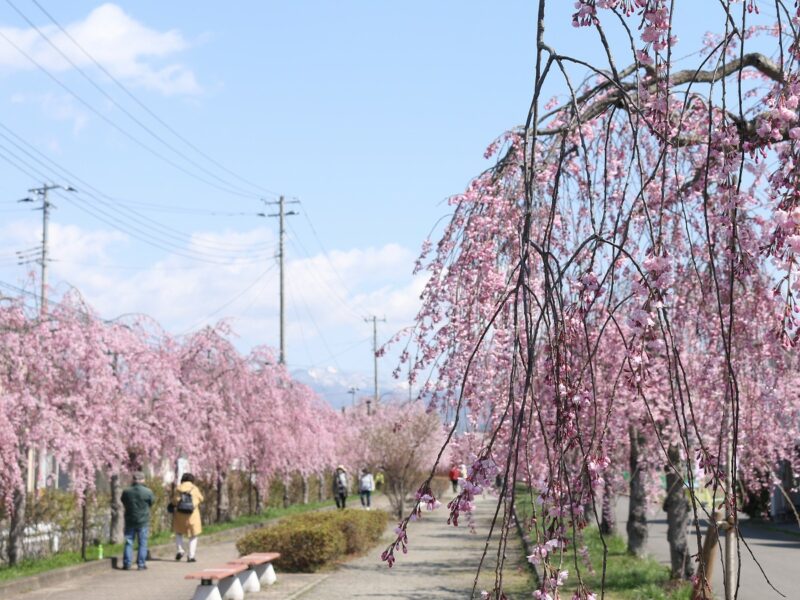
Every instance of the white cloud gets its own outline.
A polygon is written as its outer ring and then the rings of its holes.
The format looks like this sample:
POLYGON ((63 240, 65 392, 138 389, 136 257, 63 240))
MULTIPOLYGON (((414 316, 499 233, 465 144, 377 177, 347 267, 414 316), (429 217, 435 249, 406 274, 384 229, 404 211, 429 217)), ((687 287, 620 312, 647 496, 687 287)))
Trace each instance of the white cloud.
MULTIPOLYGON (((228 317, 243 351, 256 344, 278 345, 279 284, 278 273, 271 250, 276 242, 275 232, 268 228, 239 231, 193 233, 183 252, 209 252, 212 247, 257 246, 265 260, 256 262, 249 256, 222 266, 200 263, 173 254, 143 265, 132 251, 135 246, 124 234, 109 230, 91 230, 51 223, 51 286, 58 290, 68 284, 75 287, 105 319, 127 313, 148 313, 175 335, 228 317), (141 269, 122 268, 138 261, 141 269)), ((378 344, 382 344, 396 332, 410 324, 416 313, 424 277, 411 277, 414 253, 394 243, 375 248, 356 248, 300 258, 290 249, 287 261, 287 348, 290 366, 310 368, 310 378, 322 386, 371 387, 372 326, 362 320, 369 315, 386 316, 387 322, 378 324, 378 344)), ((0 228, 0 255, 39 245, 41 232, 35 221, 0 228)), ((396 362, 396 355, 382 359, 379 371, 382 390, 398 385, 389 379, 396 362)), ((14 280, 7 275, 0 279, 14 280)))
MULTIPOLYGON (((125 13, 123 9, 110 2, 93 9, 85 19, 69 24, 65 28, 78 43, 113 75, 131 84, 165 94, 198 94, 201 90, 192 70, 177 62, 170 62, 172 56, 187 49, 190 45, 178 30, 159 31, 147 27, 125 13)), ((71 70, 72 66, 33 29, 2 27, 0 31, 34 60, 50 71, 59 72, 71 70)), ((91 60, 54 25, 44 25, 39 28, 71 61, 82 68, 96 68, 91 60)), ((0 67, 8 71, 33 70, 37 67, 6 41, 0 39, 0 67)))
POLYGON ((55 94, 51 93, 37 94, 31 94, 15 93, 10 99, 13 104, 25 104, 34 103, 39 105, 44 115, 48 118, 57 121, 67 121, 72 123, 73 134, 77 134, 87 125, 89 118, 88 112, 78 107, 73 97, 65 94, 55 94))

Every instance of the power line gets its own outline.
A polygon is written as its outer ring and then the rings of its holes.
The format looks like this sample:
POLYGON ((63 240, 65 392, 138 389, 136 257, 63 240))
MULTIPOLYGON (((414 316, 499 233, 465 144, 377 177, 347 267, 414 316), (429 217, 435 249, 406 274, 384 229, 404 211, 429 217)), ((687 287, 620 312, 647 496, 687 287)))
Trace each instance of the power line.
POLYGON ((223 311, 225 309, 247 293, 258 283, 268 275, 276 266, 273 264, 263 272, 244 289, 222 305, 210 313, 205 316, 188 329, 180 334, 178 335, 184 335, 196 329, 200 325, 204 324, 207 320, 223 311))
MULTIPOLYGON (((168 235, 173 235, 185 238, 185 242, 209 248, 208 254, 212 254, 244 252, 249 253, 266 247, 267 243, 261 243, 244 246, 245 245, 218 243, 218 244, 198 242, 196 236, 192 236, 144 216, 132 209, 120 205, 120 201, 103 192, 65 167, 53 160, 30 144, 4 124, 0 123, 0 128, 12 136, 11 138, 0 130, 0 138, 4 139, 43 168, 56 173, 58 178, 68 178, 78 183, 85 194, 104 204, 116 212, 122 213, 126 210, 131 216, 124 217, 136 221, 147 227, 153 227, 161 230, 168 235)), ((5 148, 7 152, 13 153, 10 149, 5 148)), ((260 213, 251 213, 256 217, 260 213)))
MULTIPOLYGON (((300 296, 300 301, 301 301, 310 320, 314 328, 317 332, 323 345, 328 352, 331 357, 333 357, 333 353, 329 345, 325 336, 314 317, 310 308, 306 302, 305 299, 300 296)), ((341 367, 334 357, 333 360, 337 368, 341 371, 341 367)))
POLYGON ((351 306, 349 302, 341 295, 341 293, 329 284, 324 277, 319 274, 313 265, 313 258, 299 239, 297 235, 290 238, 290 243, 296 246, 308 260, 304 263, 308 272, 319 282, 329 290, 334 298, 357 319, 361 319, 362 315, 358 314, 351 306))
POLYGON ((97 60, 36 0, 31 0, 67 38, 131 99, 161 125, 195 152, 216 166, 242 182, 253 187, 270 196, 277 197, 277 193, 267 189, 247 179, 228 168, 207 154, 176 130, 160 117, 143 102, 97 60))
MULTIPOLYGON (((74 197, 61 196, 80 210, 109 225, 143 242, 172 254, 211 264, 225 265, 232 261, 238 264, 248 264, 261 261, 264 257, 256 256, 254 260, 243 260, 241 256, 232 255, 231 252, 246 252, 246 250, 234 251, 230 250, 225 254, 218 251, 211 252, 185 248, 177 243, 171 238, 157 231, 143 230, 138 224, 122 221, 102 207, 88 202, 80 195, 86 195, 96 200, 102 205, 113 208, 109 203, 104 201, 96 195, 89 192, 84 191, 74 197)), ((0 150, 6 150, 8 156, 0 152, 0 157, 22 173, 35 180, 50 179, 50 176, 17 155, 0 143, 0 150)), ((194 238, 186 236, 190 243, 194 243, 194 238)))
POLYGON ((305 365, 306 368, 314 368, 323 365, 326 361, 335 357, 339 357, 355 348, 356 347, 365 343, 371 340, 372 336, 370 335, 366 337, 351 344, 342 350, 338 351, 337 353, 324 358, 321 362, 319 362, 309 365, 305 365))
MULTIPOLYGON (((135 226, 120 224, 119 220, 100 208, 95 211, 79 204, 72 204, 76 207, 97 219, 143 242, 167 252, 195 260, 212 264, 224 265, 229 263, 204 258, 208 255, 190 249, 186 250, 170 241, 162 242, 152 237, 148 238, 148 234, 135 226), (172 244, 171 248, 164 244, 172 244), (193 254, 186 253, 193 252, 193 254)), ((7 155, 0 152, 0 159, 4 160, 12 166, 34 180, 50 179, 48 176, 22 159, 10 152, 10 156, 14 156, 14 160, 7 155)), ((76 199, 81 202, 86 203, 79 195, 75 199, 60 195, 64 200, 71 201, 76 199)), ((242 261, 234 257, 225 257, 235 260, 241 264, 249 264, 249 261, 242 261)), ((9 150, 0 144, 0 149, 9 150)))
MULTIPOLYGON (((189 170, 150 146, 135 136, 106 116, 73 90, 13 41, 0 28, 0 37, 16 50, 53 82, 73 97, 83 106, 111 127, 140 147, 176 169, 197 180, 218 190, 237 196, 251 198, 259 198, 260 194, 250 193, 244 193, 235 189, 226 188, 189 170)), ((183 159, 201 169, 192 159, 178 153, 183 159)), ((211 173, 211 177, 219 178, 211 173)))
POLYGON ((310 229, 322 252, 332 271, 342 285, 342 288, 346 290, 348 286, 347 286, 333 262, 330 258, 329 254, 311 221, 307 210, 304 210, 303 215, 310 229))
MULTIPOLYGON (((167 148, 197 168, 202 170, 203 167, 185 155, 160 136, 118 102, 98 84, 78 65, 64 52, 36 25, 10 0, 6 0, 6 3, 36 31, 42 39, 76 70, 86 81, 129 118, 154 138, 167 148)), ((209 175, 223 184, 244 193, 251 193, 210 172, 209 175)))

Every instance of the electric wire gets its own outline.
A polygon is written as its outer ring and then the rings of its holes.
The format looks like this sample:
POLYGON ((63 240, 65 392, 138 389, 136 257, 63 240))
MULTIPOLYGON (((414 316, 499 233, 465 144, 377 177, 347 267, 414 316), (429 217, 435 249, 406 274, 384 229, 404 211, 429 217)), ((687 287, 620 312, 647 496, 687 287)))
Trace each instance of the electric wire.
POLYGON ((328 252, 310 219, 308 207, 304 205, 304 210, 301 212, 309 227, 316 241, 331 269, 331 270, 337 278, 342 286, 342 289, 347 289, 347 285, 331 259, 328 252))
MULTIPOLYGON (((197 168, 203 171, 204 167, 183 154, 129 111, 99 85, 78 65, 64 52, 10 0, 6 0, 7 4, 31 27, 36 31, 39 36, 65 60, 92 86, 124 114, 164 146, 197 168)), ((210 172, 208 174, 221 183, 244 194, 252 193, 210 172)))
MULTIPOLYGON (((199 240, 194 236, 170 227, 143 215, 132 209, 119 205, 119 201, 98 189, 82 178, 53 160, 33 146, 0 121, 0 138, 4 139, 43 168, 56 173, 58 178, 64 178, 80 185, 82 192, 93 197, 107 206, 112 210, 122 213, 126 211, 131 214, 124 216, 147 227, 151 226, 163 232, 168 236, 177 236, 185 239, 185 243, 195 245, 208 247, 208 254, 221 253, 235 253, 239 252, 250 253, 268 248, 267 243, 259 243, 247 245, 228 243, 216 243, 199 240)), ((259 217, 259 212, 253 215, 259 217)))
POLYGON ((215 310, 208 314, 198 321, 191 327, 178 335, 183 336, 190 332, 195 330, 200 326, 206 323, 211 318, 215 316, 224 310, 243 296, 270 273, 276 266, 275 262, 259 275, 244 289, 215 310))
POLYGON ((362 339, 353 343, 342 350, 341 350, 334 355, 326 357, 321 361, 310 365, 306 365, 305 368, 312 369, 324 365, 325 362, 335 357, 337 358, 359 346, 372 340, 372 336, 370 335, 362 339))
MULTIPOLYGON (((142 141, 112 120, 74 91, 18 45, 0 29, 0 37, 4 40, 54 83, 74 98, 89 111, 125 137, 146 151, 178 170, 195 179, 220 191, 236 196, 248 198, 260 198, 260 194, 246 193, 227 188, 191 171, 142 141)), ((189 163, 194 162, 190 159, 185 158, 189 163)))
MULTIPOLYGON (((314 328, 318 334, 323 345, 330 355, 333 354, 325 336, 314 317, 310 308, 303 297, 301 295, 300 299, 311 322, 314 328)), ((341 367, 334 358, 334 362, 337 368, 341 371, 341 367)), ((293 287, 290 280, 290 285, 286 286, 291 290, 293 287)))
MULTIPOLYGON (((153 238, 137 227, 122 223, 112 215, 100 208, 87 208, 88 201, 82 199, 79 194, 72 193, 66 194, 58 190, 54 190, 56 195, 92 217, 145 243, 169 253, 193 260, 217 265, 226 266, 232 264, 250 264, 263 261, 264 257, 257 257, 252 259, 244 260, 240 257, 225 257, 229 260, 216 260, 208 258, 209 255, 195 251, 189 255, 190 249, 185 249, 171 242, 162 242, 153 238)), ((20 165, 7 155, 0 151, 0 158, 33 180, 47 179, 47 176, 31 165, 12 153, 8 153, 25 166, 20 165)), ((7 149, 0 144, 0 150, 7 149)))
MULTIPOLYGON (((328 289, 336 300, 355 317, 360 321, 364 317, 356 312, 338 290, 334 289, 318 272, 313 266, 313 259, 310 254, 299 240, 296 235, 288 238, 289 243, 297 250, 299 250, 308 260, 302 262, 309 274, 328 289)), ((288 227, 295 233, 291 225, 288 227)))
POLYGON ((90 53, 36 0, 31 0, 44 15, 106 76, 124 93, 156 121, 183 143, 208 161, 240 181, 256 189, 269 196, 278 197, 277 193, 249 180, 230 169, 206 153, 172 127, 142 101, 126 86, 118 79, 100 62, 90 53))
POLYGON ((291 289, 287 285, 287 295, 290 300, 290 306, 295 315, 295 323, 300 333, 301 340, 307 356, 311 356, 311 354, 307 341, 302 319, 301 318, 295 302, 291 302, 293 295, 291 289))

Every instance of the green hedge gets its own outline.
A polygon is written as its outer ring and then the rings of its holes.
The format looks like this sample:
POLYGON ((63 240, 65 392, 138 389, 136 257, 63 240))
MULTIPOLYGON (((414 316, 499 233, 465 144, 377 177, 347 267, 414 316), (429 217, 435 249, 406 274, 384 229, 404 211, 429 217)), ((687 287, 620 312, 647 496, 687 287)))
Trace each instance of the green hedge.
POLYGON ((381 537, 388 521, 388 514, 382 511, 345 510, 341 511, 328 511, 297 515, 285 519, 278 524, 253 531, 238 540, 236 546, 241 555, 256 552, 278 552, 282 555, 275 565, 284 570, 299 572, 312 572, 346 554, 363 552, 377 542, 381 537))
POLYGON ((343 554, 346 547, 345 535, 332 523, 320 524, 287 523, 259 529, 248 534, 237 542, 237 548, 242 555, 254 552, 272 551, 281 553, 281 557, 275 565, 286 571, 303 572, 312 572, 343 554))

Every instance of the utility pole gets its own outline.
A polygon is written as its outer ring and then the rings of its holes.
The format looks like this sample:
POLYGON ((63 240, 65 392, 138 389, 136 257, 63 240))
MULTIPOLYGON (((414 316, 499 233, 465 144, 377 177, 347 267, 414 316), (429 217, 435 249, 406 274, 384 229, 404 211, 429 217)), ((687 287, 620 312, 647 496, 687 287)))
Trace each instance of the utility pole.
POLYGON ((279 327, 279 337, 280 341, 279 360, 279 364, 285 364, 285 304, 284 271, 285 243, 285 217, 299 214, 298 212, 291 210, 287 212, 285 209, 285 204, 299 204, 299 200, 294 200, 286 201, 284 196, 280 196, 278 201, 262 201, 267 205, 278 205, 278 213, 268 214, 267 217, 278 217, 279 221, 279 250, 278 254, 279 262, 279 304, 280 308, 279 327))
MULTIPOLYGON (((49 261, 48 253, 49 235, 49 214, 53 204, 49 202, 48 195, 49 191, 56 189, 61 189, 71 192, 76 192, 77 190, 71 186, 66 186, 59 184, 44 184, 42 187, 28 189, 28 192, 36 195, 41 202, 42 218, 42 242, 40 250, 40 257, 37 262, 39 262, 41 270, 40 313, 42 315, 46 314, 47 304, 46 290, 47 286, 47 265, 49 261)), ((17 252, 21 265, 28 261, 25 253, 17 252)), ((36 200, 30 196, 19 200, 19 202, 35 202, 36 200)))
MULTIPOLYGON (((378 368, 377 345, 377 321, 386 322, 386 318, 379 319, 374 315, 363 320, 366 322, 372 321, 373 325, 373 348, 374 370, 374 394, 373 399, 375 406, 376 411, 379 399, 378 392, 378 368)), ((367 405, 367 412, 369 416, 371 413, 370 404, 368 400, 367 405)))
POLYGON ((355 395, 359 389, 359 388, 353 386, 349 388, 348 392, 351 396, 351 406, 355 408, 355 395))
MULTIPOLYGON (((61 189, 71 192, 78 191, 71 186, 65 186, 58 184, 45 184, 40 187, 28 189, 28 192, 35 195, 41 200, 42 220, 42 243, 40 249, 34 249, 17 253, 19 265, 31 262, 32 257, 31 253, 39 250, 40 257, 36 260, 40 265, 41 286, 40 291, 40 319, 45 316, 47 309, 47 265, 49 261, 48 252, 49 234, 49 216, 50 208, 54 206, 48 201, 48 191, 56 189, 61 189)), ((29 493, 37 488, 36 450, 32 447, 28 447, 28 458, 26 488, 29 493)), ((27 197, 17 201, 28 203, 37 202, 33 197, 27 197)))

